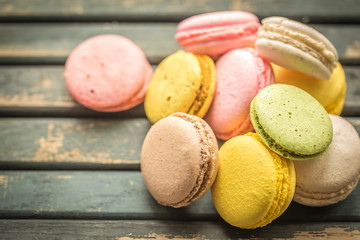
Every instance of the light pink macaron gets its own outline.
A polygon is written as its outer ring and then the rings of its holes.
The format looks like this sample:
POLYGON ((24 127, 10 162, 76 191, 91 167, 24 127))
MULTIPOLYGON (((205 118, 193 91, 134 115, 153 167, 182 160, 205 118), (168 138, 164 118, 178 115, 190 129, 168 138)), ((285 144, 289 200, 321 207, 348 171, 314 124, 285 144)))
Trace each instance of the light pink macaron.
POLYGON ((147 88, 153 72, 151 67, 145 56, 144 52, 134 43, 130 40, 122 36, 116 35, 99 35, 86 40, 79 45, 72 51, 67 60, 65 66, 65 75, 67 87, 74 99, 84 106, 94 110, 107 112, 122 111, 133 107, 143 102, 147 88))
POLYGON ((274 75, 270 64, 266 61, 257 55, 256 51, 250 48, 232 50, 220 57, 216 63, 216 92, 211 106, 205 118, 205 119, 212 128, 216 136, 221 139, 226 140, 238 135, 244 134, 254 130, 250 118, 250 105, 253 98, 264 88, 274 82, 274 75))
POLYGON ((257 38, 257 33, 260 26, 259 19, 252 13, 241 11, 221 11, 196 15, 186 19, 179 23, 175 37, 179 44, 187 51, 197 54, 205 54, 211 56, 214 60, 228 51, 236 48, 253 47, 257 38))

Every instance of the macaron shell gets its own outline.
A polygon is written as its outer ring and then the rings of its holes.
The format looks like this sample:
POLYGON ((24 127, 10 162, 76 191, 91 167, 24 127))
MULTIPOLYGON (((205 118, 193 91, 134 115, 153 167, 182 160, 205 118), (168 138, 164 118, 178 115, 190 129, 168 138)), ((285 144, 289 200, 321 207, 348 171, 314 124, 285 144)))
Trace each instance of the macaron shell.
POLYGON ((141 169, 145 183, 149 191, 159 203, 166 203, 166 205, 171 205, 180 202, 191 192, 195 185, 200 169, 200 152, 201 148, 199 140, 196 135, 196 131, 191 124, 177 117, 171 117, 158 122, 158 124, 153 125, 145 139, 141 154, 141 169), (181 161, 164 161, 171 158, 176 159, 181 159, 181 161), (168 147, 165 148, 161 142, 164 142, 168 147))
POLYGON ((261 89, 274 82, 273 74, 270 64, 259 57, 253 49, 247 48, 243 49, 235 49, 222 56, 216 63, 216 92, 211 106, 205 118, 217 136, 222 139, 228 139, 237 135, 253 131, 253 127, 250 121, 250 104, 252 100, 261 89))
POLYGON ((353 191, 357 184, 360 176, 360 139, 358 134, 354 127, 346 120, 340 116, 330 115, 333 125, 334 133, 332 142, 327 150, 322 156, 306 161, 294 161, 295 168, 297 175, 297 185, 294 200, 299 203, 310 206, 325 206, 335 203, 344 199, 353 191))
POLYGON ((340 63, 338 63, 336 68, 334 69, 330 79, 326 81, 321 80, 302 73, 298 71, 287 69, 274 64, 272 66, 274 72, 275 78, 275 82, 278 83, 293 85, 302 89, 310 94, 320 102, 327 111, 328 113, 333 114, 339 115, 342 111, 345 99, 346 89, 346 83, 345 74, 343 69, 340 63))
MULTIPOLYGON (((200 142, 202 146, 201 151, 201 155, 208 155, 205 165, 206 165, 206 173, 204 173, 204 178, 196 194, 191 197, 189 203, 197 200, 203 197, 208 191, 213 184, 215 180, 218 170, 218 146, 216 137, 211 128, 205 121, 199 117, 183 113, 175 113, 170 116, 179 117, 187 121, 192 123, 194 127, 198 130, 198 137, 200 138, 200 142), (199 134, 200 129, 203 131, 199 134)), ((202 172, 205 171, 203 167, 202 172)), ((184 204, 187 205, 187 203, 184 204)))
POLYGON ((139 92, 134 96, 132 97, 122 104, 117 106, 118 107, 111 108, 107 108, 106 111, 112 112, 117 111, 121 111, 129 109, 134 107, 138 105, 143 102, 146 94, 147 89, 151 79, 153 72, 152 68, 150 64, 148 64, 145 68, 144 70, 145 74, 145 80, 143 85, 139 92))
POLYGON ((255 44, 256 49, 262 57, 266 59, 271 62, 289 69, 297 70, 320 79, 327 80, 331 77, 331 73, 321 62, 321 61, 304 51, 292 46, 288 45, 276 40, 258 39, 255 44))
POLYGON ((151 127, 145 138, 141 152, 141 170, 144 181, 150 193, 159 204, 176 208, 186 206, 202 197, 210 188, 216 176, 218 168, 218 147, 216 139, 210 127, 201 118, 183 113, 174 113, 168 117, 161 119, 151 127))
POLYGON ((301 34, 304 34, 324 45, 323 47, 319 47, 324 51, 328 51, 332 52, 327 54, 331 55, 335 58, 334 60, 338 58, 338 55, 336 49, 330 41, 322 34, 313 28, 309 26, 299 22, 295 21, 282 17, 270 17, 262 19, 262 24, 278 24, 301 34))
POLYGON ((212 189, 212 194, 215 207, 223 219, 232 225, 242 228, 255 228, 264 226, 268 224, 283 213, 291 201, 294 192, 295 182, 294 167, 291 161, 283 158, 269 150, 262 142, 258 136, 254 133, 250 133, 245 135, 235 137, 226 142, 221 148, 219 152, 219 170, 218 175, 212 189))
POLYGON ((164 59, 158 66, 154 73, 146 94, 144 105, 146 114, 149 120, 153 123, 175 112, 186 112, 190 109, 196 98, 196 94, 200 87, 201 81, 201 67, 195 55, 183 51, 179 51, 164 59))
POLYGON ((294 159, 308 159, 322 154, 330 144, 332 139, 332 128, 331 121, 326 111, 319 102, 306 92, 294 86, 283 84, 274 84, 262 90, 254 99, 251 104, 251 120, 256 131, 267 145, 274 151, 287 158, 294 159))
POLYGON ((211 189, 213 201, 216 208, 221 217, 231 225, 243 228, 253 225, 265 217, 267 212, 270 208, 277 190, 276 187, 277 176, 274 164, 271 155, 261 143, 251 137, 245 136, 238 136, 225 142, 219 151, 219 169, 217 177, 211 189), (259 152, 259 148, 264 150, 259 152))
POLYGON ((272 62, 283 67, 300 71, 318 78, 326 80, 330 78, 333 69, 338 61, 338 56, 336 50, 329 40, 316 30, 304 24, 281 17, 269 17, 262 20, 263 25, 260 29, 258 34, 259 38, 256 42, 255 47, 259 51, 260 55, 272 62))
POLYGON ((113 111, 124 110, 143 101, 145 91, 142 90, 149 80, 152 74, 152 70, 144 55, 143 51, 128 39, 117 35, 100 35, 91 38, 83 42, 72 51, 67 60, 65 66, 65 75, 67 87, 74 98, 80 103, 89 108, 100 111, 113 111))
POLYGON ((179 23, 175 37, 181 46, 188 51, 198 54, 205 54, 210 56, 215 59, 216 59, 222 54, 234 48, 253 47, 257 36, 257 32, 260 25, 258 18, 252 13, 240 11, 225 11, 221 12, 215 12, 196 15, 184 20, 179 23))

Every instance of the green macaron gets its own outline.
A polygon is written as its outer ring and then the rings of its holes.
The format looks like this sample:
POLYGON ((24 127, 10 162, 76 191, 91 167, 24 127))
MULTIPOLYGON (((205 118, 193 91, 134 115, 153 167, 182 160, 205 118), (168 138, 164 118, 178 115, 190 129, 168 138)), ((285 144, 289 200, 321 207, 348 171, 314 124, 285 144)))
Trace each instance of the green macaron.
POLYGON ((255 97, 251 103, 251 121, 255 130, 267 146, 275 152, 284 157, 289 159, 302 160, 313 158, 322 154, 328 147, 332 140, 333 131, 331 121, 328 114, 321 104, 313 97, 301 89, 294 86, 283 84, 274 84, 265 88, 255 97))

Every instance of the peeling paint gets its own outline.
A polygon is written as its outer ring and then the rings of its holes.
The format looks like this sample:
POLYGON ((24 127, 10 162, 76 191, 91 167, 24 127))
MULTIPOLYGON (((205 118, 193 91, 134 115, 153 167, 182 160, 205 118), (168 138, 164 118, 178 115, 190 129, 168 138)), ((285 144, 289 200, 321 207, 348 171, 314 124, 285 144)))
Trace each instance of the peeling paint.
POLYGON ((67 100, 57 100, 55 101, 47 100, 47 96, 44 93, 30 94, 26 91, 21 92, 21 93, 13 95, 0 95, 0 106, 14 106, 35 107, 72 107, 76 106, 76 102, 70 98, 67 100))
POLYGON ((66 57, 70 54, 70 49, 68 50, 62 50, 50 49, 52 50, 46 49, 20 49, 19 46, 5 45, 4 46, 5 48, 0 49, 0 55, 3 57, 66 57))
POLYGON ((359 239, 360 237, 360 231, 348 228, 339 227, 335 228, 334 227, 330 227, 320 231, 310 231, 312 232, 307 231, 295 232, 293 238, 291 239, 296 240, 305 239, 320 238, 318 237, 329 239, 329 240, 333 239, 335 240, 340 239, 345 240, 350 239, 359 239))
POLYGON ((360 42, 359 40, 355 40, 351 45, 349 45, 346 47, 345 56, 349 58, 360 58, 360 42))
POLYGON ((252 6, 250 1, 237 0, 233 0, 230 4, 229 9, 234 10, 248 11, 253 12, 255 11, 253 6, 252 6))
POLYGON ((198 234, 192 234, 185 237, 177 235, 167 234, 162 234, 150 233, 146 235, 135 235, 131 233, 127 235, 129 236, 121 237, 117 237, 116 240, 124 240, 143 239, 149 239, 162 240, 169 239, 176 240, 195 239, 206 239, 206 237, 198 234))
POLYGON ((59 175, 55 178, 59 179, 66 180, 70 180, 74 177, 71 175, 59 175))
POLYGON ((4 198, 5 199, 7 195, 8 181, 8 176, 4 175, 0 175, 0 193, 2 190, 3 195, 2 193, 2 198, 4 198))
POLYGON ((82 131, 86 129, 93 128, 94 128, 95 124, 93 123, 85 123, 83 124, 77 124, 75 127, 76 130, 78 131, 82 131))

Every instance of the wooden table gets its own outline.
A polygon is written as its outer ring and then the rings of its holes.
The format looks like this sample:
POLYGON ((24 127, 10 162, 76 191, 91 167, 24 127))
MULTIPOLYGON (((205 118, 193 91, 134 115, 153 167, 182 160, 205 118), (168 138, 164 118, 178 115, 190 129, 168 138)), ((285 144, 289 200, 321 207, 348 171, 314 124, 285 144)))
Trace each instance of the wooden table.
POLYGON ((99 113, 84 108, 73 100, 66 89, 63 76, 65 60, 72 49, 85 39, 95 35, 109 33, 123 35, 131 39, 143 49, 154 68, 165 57, 180 48, 174 40, 177 22, 192 15, 207 12, 225 10, 240 10, 251 11, 261 19, 268 16, 279 15, 308 23, 328 37, 337 49, 346 73, 348 88, 343 115, 360 131, 360 2, 355 0, 305 0, 301 1, 289 0, 231 0, 222 1, 196 0, 176 1, 106 0, 100 1, 82 0, 34 0, 30 1, 12 0, 0 0, 0 215, 0 239, 131 239, 136 238, 159 239, 225 239, 229 238, 284 239, 343 239, 360 239, 360 186, 343 202, 323 208, 311 208, 292 203, 283 216, 264 228, 253 230, 243 230, 229 226, 217 214, 209 193, 202 199, 185 208, 175 209, 160 206, 151 197, 145 187, 139 169, 141 145, 150 125, 144 114, 143 104, 129 111, 114 113, 99 113))

